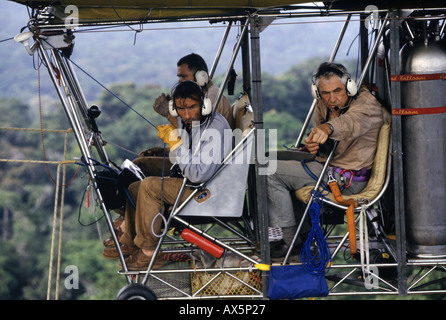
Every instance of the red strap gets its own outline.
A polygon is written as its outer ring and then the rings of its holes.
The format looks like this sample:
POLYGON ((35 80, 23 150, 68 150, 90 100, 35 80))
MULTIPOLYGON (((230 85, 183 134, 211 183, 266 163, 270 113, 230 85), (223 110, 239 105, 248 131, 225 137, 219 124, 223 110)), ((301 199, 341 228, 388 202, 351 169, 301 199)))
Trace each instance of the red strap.
POLYGON ((445 113, 446 111, 446 106, 442 107, 438 107, 424 108, 412 108, 396 109, 392 109, 392 115, 402 115, 400 116, 410 115, 432 114, 445 113))
POLYGON ((391 75, 391 76, 390 80, 394 82, 404 82, 417 81, 438 80, 445 80, 445 73, 437 73, 433 74, 418 74, 398 75, 391 75))

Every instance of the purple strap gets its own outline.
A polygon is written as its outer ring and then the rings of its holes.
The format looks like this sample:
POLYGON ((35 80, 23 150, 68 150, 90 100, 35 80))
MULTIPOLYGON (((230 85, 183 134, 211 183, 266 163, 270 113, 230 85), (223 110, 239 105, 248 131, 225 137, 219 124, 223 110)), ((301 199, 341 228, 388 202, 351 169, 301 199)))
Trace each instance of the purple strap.
MULTIPOLYGON (((353 176, 352 181, 358 182, 362 182, 367 180, 369 179, 371 170, 365 169, 367 168, 363 168, 359 170, 349 170, 345 171, 342 175, 343 176, 347 179, 350 179, 351 173, 352 172, 353 172, 353 176)), ((334 171, 335 172, 339 174, 341 174, 341 173, 344 169, 337 167, 333 167, 334 171)))

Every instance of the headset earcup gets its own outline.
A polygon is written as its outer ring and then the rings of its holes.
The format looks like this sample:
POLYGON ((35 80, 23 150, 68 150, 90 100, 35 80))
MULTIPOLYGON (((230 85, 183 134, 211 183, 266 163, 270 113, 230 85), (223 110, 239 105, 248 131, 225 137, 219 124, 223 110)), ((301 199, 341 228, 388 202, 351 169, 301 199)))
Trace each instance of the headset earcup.
POLYGON ((346 84, 346 88, 348 96, 355 96, 357 94, 358 90, 356 83, 353 79, 349 78, 348 79, 346 84))
POLYGON ((206 86, 209 80, 209 77, 206 71, 200 70, 195 73, 195 79, 197 83, 200 87, 202 87, 206 86))
POLYGON ((169 113, 174 117, 178 117, 178 114, 176 108, 174 106, 173 100, 170 100, 169 103, 169 113))
POLYGON ((314 99, 320 99, 320 97, 318 89, 316 85, 317 84, 312 83, 311 88, 311 92, 314 99))
POLYGON ((212 101, 208 98, 204 98, 203 101, 202 112, 202 116, 206 116, 210 114, 212 111, 212 101))

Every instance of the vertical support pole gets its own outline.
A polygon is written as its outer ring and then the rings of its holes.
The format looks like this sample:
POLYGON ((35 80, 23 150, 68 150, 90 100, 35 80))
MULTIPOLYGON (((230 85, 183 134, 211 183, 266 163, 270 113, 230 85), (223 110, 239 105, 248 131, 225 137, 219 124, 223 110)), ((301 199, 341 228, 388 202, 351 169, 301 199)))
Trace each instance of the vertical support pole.
POLYGON ((243 91, 247 93, 250 97, 251 89, 251 74, 250 61, 250 57, 249 48, 250 50, 249 42, 249 38, 247 33, 242 36, 244 37, 243 38, 241 44, 241 51, 242 67, 243 75, 242 73, 243 87, 243 91))
MULTIPOLYGON (((244 33, 241 45, 242 74, 243 86, 243 92, 248 94, 250 101, 252 101, 251 96, 251 77, 250 54, 250 41, 248 33, 244 33)), ((255 165, 249 165, 248 182, 248 193, 247 198, 248 203, 249 217, 255 217, 257 211, 255 207, 257 191, 256 193, 256 172, 255 165)), ((253 231, 257 230, 257 226, 254 226, 253 231)), ((245 23, 245 20, 242 20, 241 23, 245 23)))
MULTIPOLYGON (((360 52, 361 66, 362 70, 364 70, 367 59, 369 57, 368 30, 365 25, 365 23, 361 22, 359 25, 360 37, 361 41, 360 42, 360 52)), ((364 74, 364 78, 363 85, 369 85, 369 73, 368 71, 364 74)), ((366 21, 365 20, 367 16, 366 14, 361 14, 360 17, 360 21, 364 21, 366 21)), ((385 22, 382 23, 385 24, 385 22)))
MULTIPOLYGON (((254 120, 256 124, 256 146, 255 150, 256 168, 256 205, 258 233, 262 262, 268 264, 270 263, 268 228, 267 193, 267 184, 266 175, 259 173, 261 167, 266 167, 266 164, 258 163, 259 156, 258 152, 259 150, 258 145, 265 142, 259 141, 258 134, 259 129, 263 129, 262 89, 261 82, 260 40, 259 18, 254 16, 250 20, 251 49, 252 65, 252 101, 254 112, 254 120)), ((268 286, 269 272, 262 272, 262 279, 264 295, 266 296, 268 286)), ((264 155, 260 157, 265 158, 264 155)))
MULTIPOLYGON (((406 257, 405 234, 405 219, 403 167, 402 134, 401 116, 392 116, 393 162, 394 188, 395 208, 396 241, 397 251, 398 291, 399 295, 407 295, 407 290, 406 257)), ((398 12, 392 11, 390 18, 390 61, 393 61, 390 67, 392 76, 400 74, 399 55, 400 46, 399 39, 400 22, 398 19, 398 12)), ((391 82, 391 105, 392 109, 396 109, 401 108, 401 93, 400 82, 391 82)))
POLYGON ((101 133, 93 132, 88 114, 88 105, 77 77, 72 65, 69 59, 60 55, 57 51, 53 52, 59 56, 60 65, 67 80, 70 88, 73 93, 72 95, 84 121, 87 126, 93 133, 91 139, 95 146, 99 156, 102 162, 108 164, 109 160, 106 152, 103 147, 104 143, 100 134, 101 133))

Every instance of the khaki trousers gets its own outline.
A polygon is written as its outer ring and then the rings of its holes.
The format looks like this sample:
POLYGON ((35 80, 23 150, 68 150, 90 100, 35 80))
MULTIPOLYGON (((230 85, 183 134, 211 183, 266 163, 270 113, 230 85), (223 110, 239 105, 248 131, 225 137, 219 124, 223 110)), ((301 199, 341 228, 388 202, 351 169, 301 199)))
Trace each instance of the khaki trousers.
MULTIPOLYGON (((165 177, 163 182, 162 177, 148 177, 143 180, 133 183, 129 187, 129 193, 136 208, 127 199, 125 214, 125 231, 119 240, 123 245, 130 246, 136 246, 143 249, 151 250, 155 249, 161 235, 162 223, 162 218, 159 214, 164 214, 164 209, 161 196, 163 197, 163 203, 171 205, 174 203, 180 191, 183 180, 182 178, 165 177)), ((180 203, 184 202, 189 195, 194 191, 190 188, 186 188, 181 198, 180 203)))

